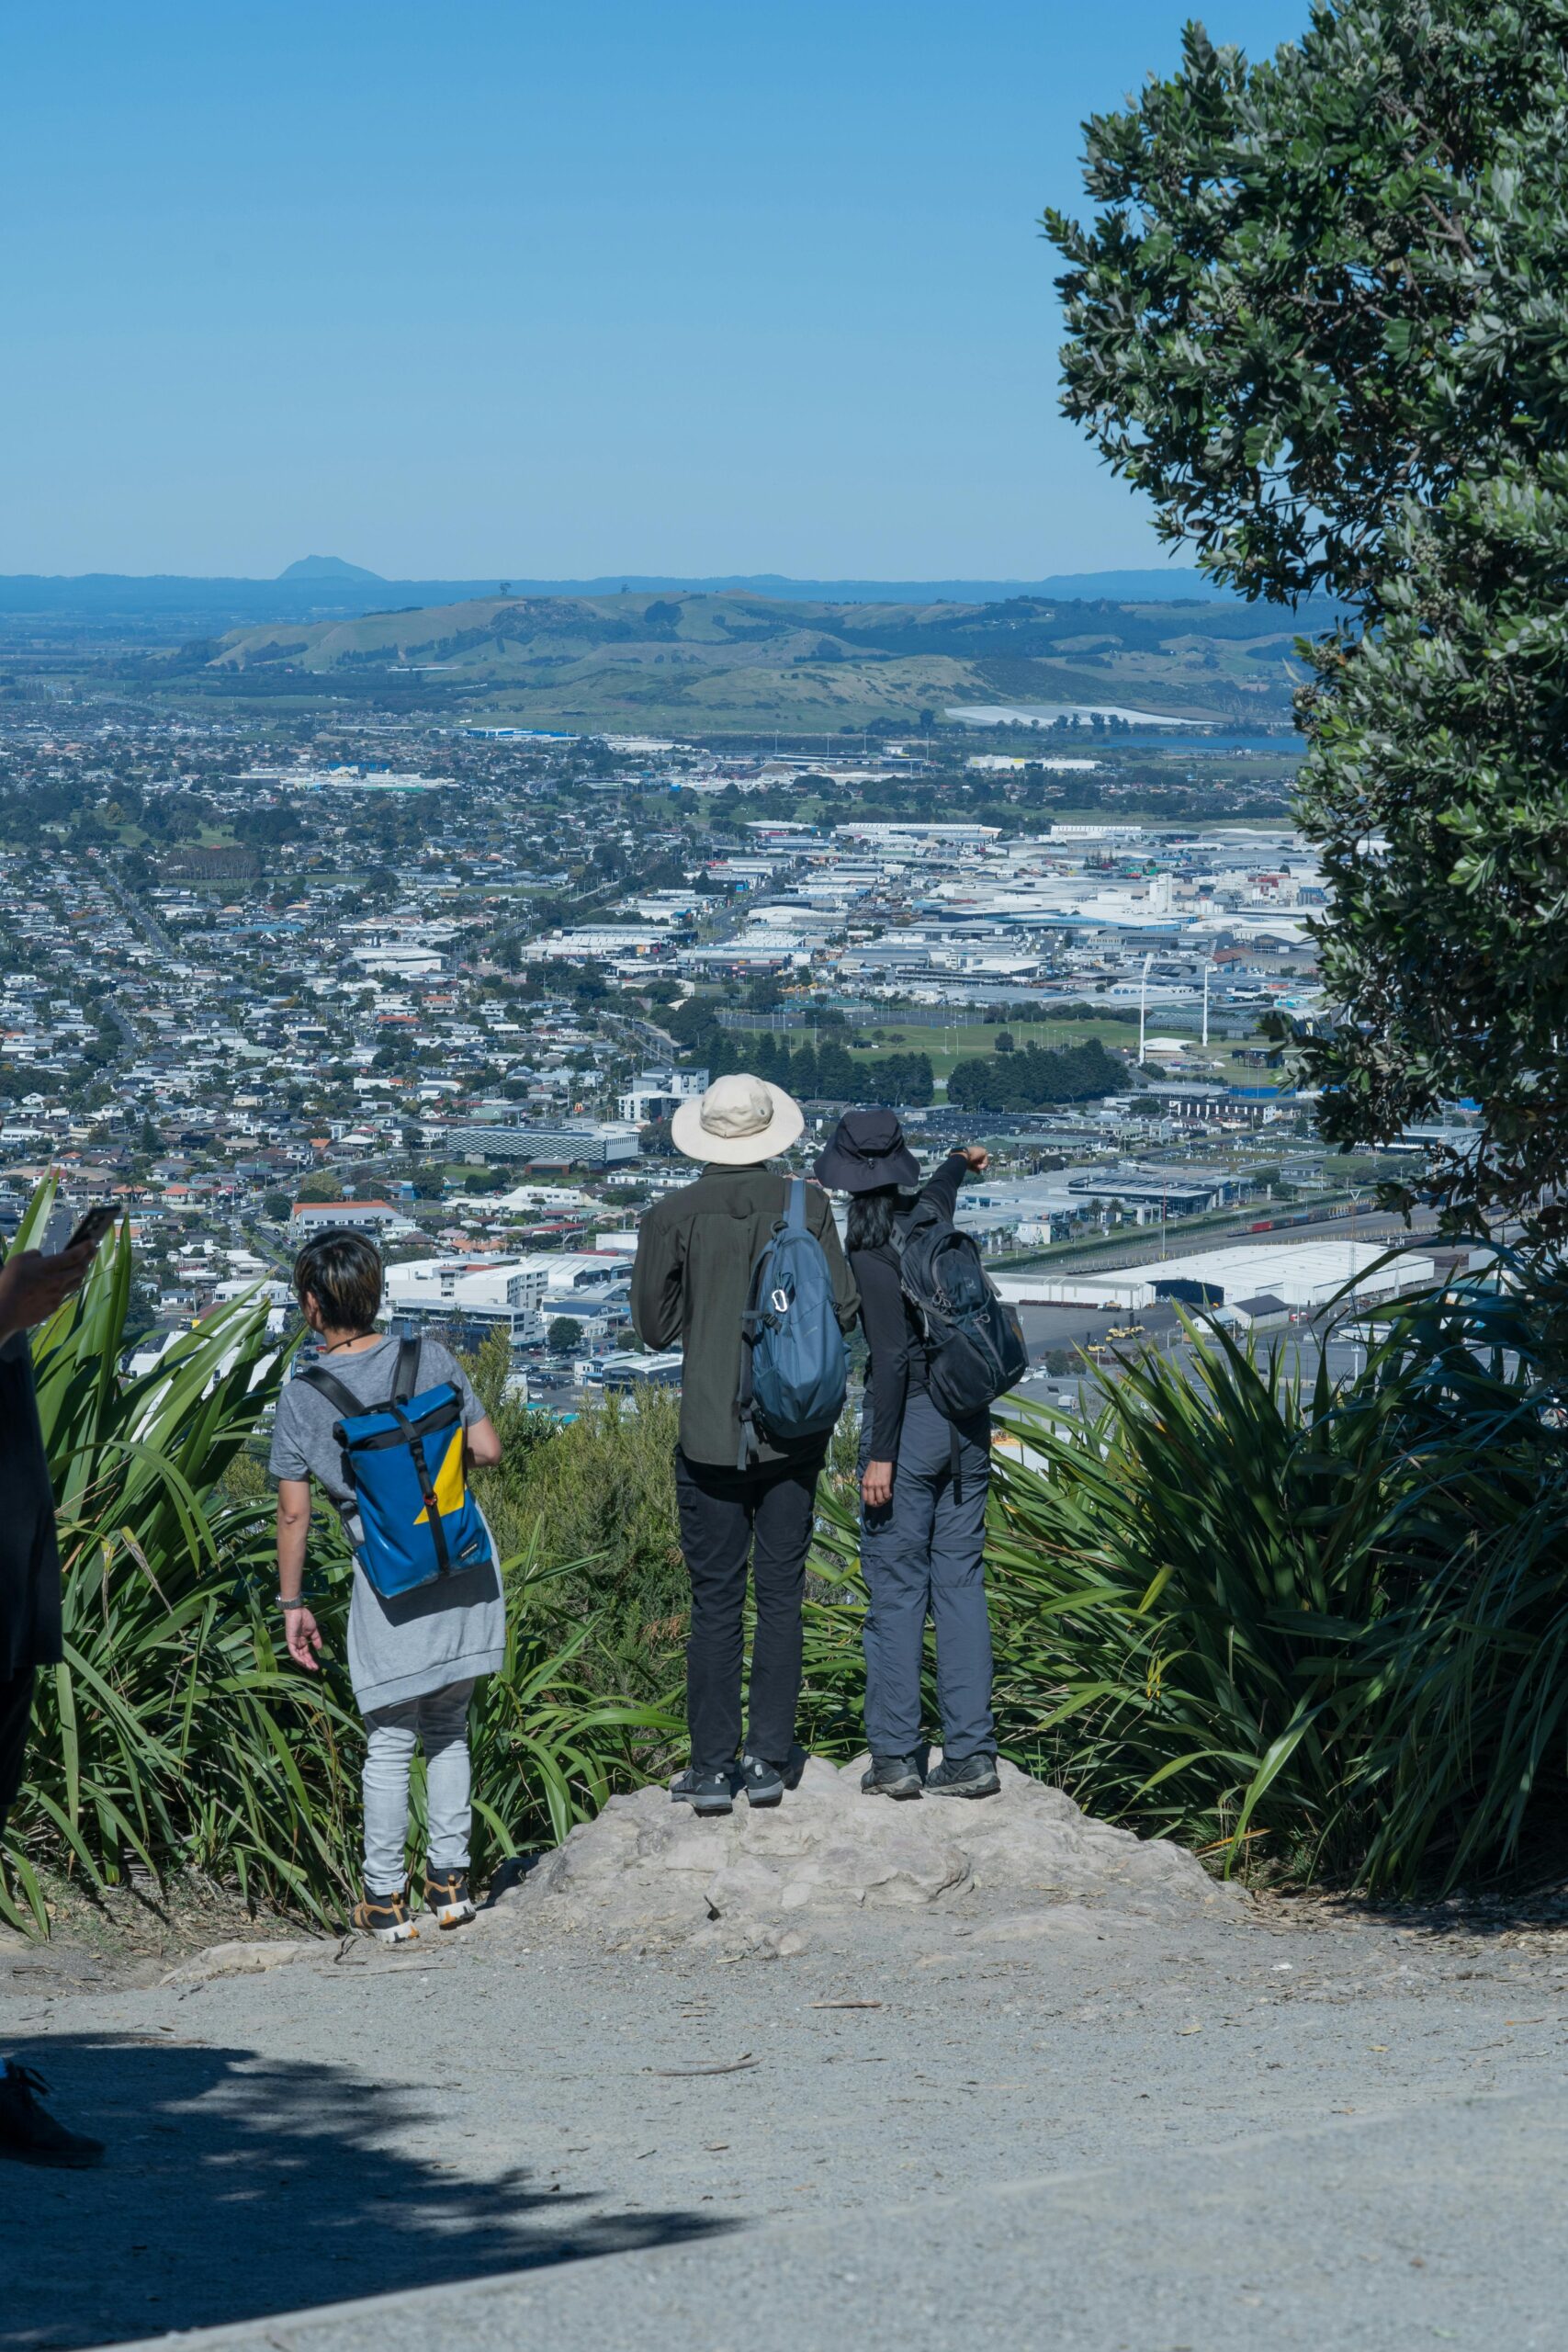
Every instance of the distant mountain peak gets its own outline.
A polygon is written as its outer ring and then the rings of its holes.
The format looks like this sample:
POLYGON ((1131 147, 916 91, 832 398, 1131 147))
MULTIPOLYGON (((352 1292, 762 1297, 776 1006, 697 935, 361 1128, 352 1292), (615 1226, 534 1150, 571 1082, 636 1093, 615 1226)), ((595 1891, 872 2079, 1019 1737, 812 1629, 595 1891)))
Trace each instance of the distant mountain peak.
POLYGON ((381 576, 367 569, 354 565, 335 557, 310 555, 291 564, 276 576, 281 581, 315 580, 382 583, 381 576))

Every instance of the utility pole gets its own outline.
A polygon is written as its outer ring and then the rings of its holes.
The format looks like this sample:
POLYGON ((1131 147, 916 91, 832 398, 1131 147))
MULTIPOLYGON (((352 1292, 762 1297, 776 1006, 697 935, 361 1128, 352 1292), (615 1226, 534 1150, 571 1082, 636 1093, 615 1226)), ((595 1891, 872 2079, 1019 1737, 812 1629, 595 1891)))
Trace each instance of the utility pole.
POLYGON ((1209 1021, 1210 984, 1212 963, 1205 961, 1203 972, 1202 1024, 1201 1035, 1201 1045, 1205 1049, 1209 1044, 1209 1021))
POLYGON ((1145 955, 1142 968, 1140 989, 1140 1032, 1138 1063, 1140 1067, 1144 1066, 1145 1059, 1146 996, 1147 982, 1152 962, 1152 952, 1145 955))

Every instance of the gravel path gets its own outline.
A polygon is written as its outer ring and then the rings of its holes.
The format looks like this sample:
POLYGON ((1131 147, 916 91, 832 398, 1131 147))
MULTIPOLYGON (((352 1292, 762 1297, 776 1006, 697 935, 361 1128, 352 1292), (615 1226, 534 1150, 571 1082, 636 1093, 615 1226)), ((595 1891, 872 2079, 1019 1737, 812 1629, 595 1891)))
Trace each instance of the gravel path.
POLYGON ((769 1961, 689 1951, 607 1953, 585 1935, 433 1937, 396 1951, 324 1945, 266 1973, 158 1982, 56 1956, 0 1959, 0 2043, 51 2077, 62 2113, 99 2128, 111 2148, 102 2171, 72 2177, 6 2167, 0 2212, 6 2352, 137 2339, 207 2325, 248 2352, 372 2352, 395 2312, 423 2343, 548 2344, 568 2352, 838 2352, 1050 2345, 1088 2352, 1250 2352, 1280 2345, 1387 2352, 1443 2342, 1525 2352, 1562 2341, 1561 2218, 1568 2178, 1568 1942, 1549 1934, 1486 1937, 1279 1905, 1156 1921, 1089 1901, 999 1920, 976 1901, 953 1911, 817 1919, 805 1953, 769 1961))

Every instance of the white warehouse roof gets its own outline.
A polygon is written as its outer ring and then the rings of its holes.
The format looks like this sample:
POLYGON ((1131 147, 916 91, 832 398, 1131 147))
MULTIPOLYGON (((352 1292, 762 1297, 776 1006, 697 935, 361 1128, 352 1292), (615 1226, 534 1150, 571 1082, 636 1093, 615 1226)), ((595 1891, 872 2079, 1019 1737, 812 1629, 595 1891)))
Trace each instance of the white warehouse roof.
POLYGON ((1356 1276, 1356 1296, 1364 1302, 1437 1282, 1437 1267, 1430 1256, 1410 1252, 1379 1266, 1388 1250, 1384 1242, 1351 1241, 1348 1238, 1245 1244, 1150 1263, 1118 1272, 1066 1272, 1044 1267, 997 1275, 997 1288, 1008 1303, 1142 1307, 1154 1304, 1156 1283, 1175 1281, 1202 1283, 1224 1294, 1223 1303, 1269 1293, 1295 1309, 1327 1306, 1356 1276))

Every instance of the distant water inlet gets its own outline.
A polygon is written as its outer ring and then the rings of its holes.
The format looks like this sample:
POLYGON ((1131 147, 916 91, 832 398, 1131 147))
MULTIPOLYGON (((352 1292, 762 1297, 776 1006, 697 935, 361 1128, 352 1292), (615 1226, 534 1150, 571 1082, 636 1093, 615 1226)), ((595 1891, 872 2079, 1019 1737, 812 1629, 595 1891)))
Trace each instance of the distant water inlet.
POLYGON ((1018 704, 1003 706, 978 706, 949 707, 944 714, 949 720, 975 726, 1014 726, 1050 728, 1061 721, 1076 724, 1099 718, 1122 720, 1134 726, 1181 729, 1202 728, 1216 722, 1206 718, 1185 718, 1115 706, 1018 704))

